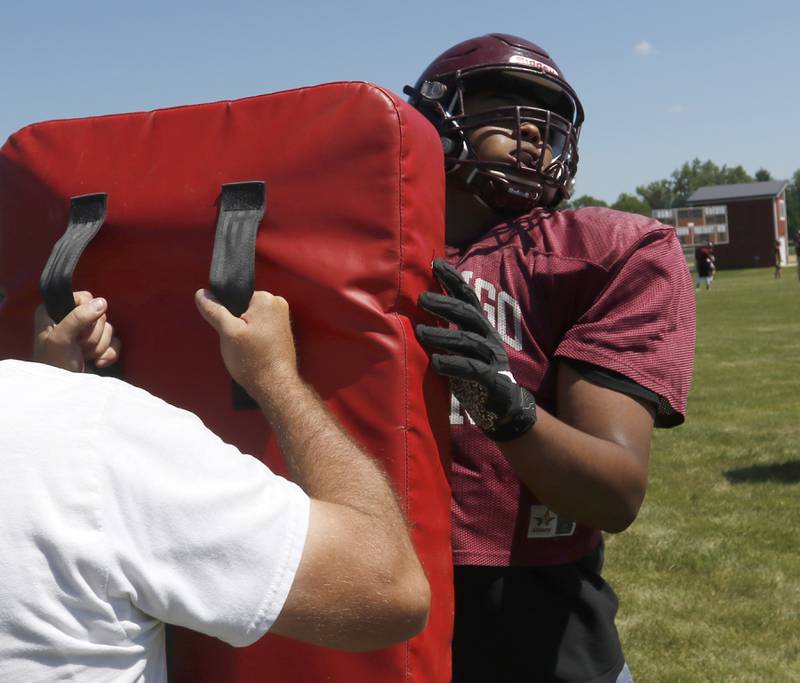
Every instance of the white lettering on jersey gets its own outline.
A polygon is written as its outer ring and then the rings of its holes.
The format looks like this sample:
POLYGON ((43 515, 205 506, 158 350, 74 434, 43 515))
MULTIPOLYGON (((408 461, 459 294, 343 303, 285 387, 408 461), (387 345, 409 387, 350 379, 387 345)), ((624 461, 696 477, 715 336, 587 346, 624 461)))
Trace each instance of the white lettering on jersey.
POLYGON ((460 403, 456 397, 451 393, 451 405, 450 416, 449 421, 451 425, 459 425, 464 423, 464 419, 461 413, 461 408, 460 403))
POLYGON ((475 420, 472 419, 467 411, 461 409, 461 402, 452 394, 450 394, 450 424, 464 424, 464 414, 471 425, 475 425, 475 420))
POLYGON ((498 298, 497 319, 497 323, 496 328, 501 336, 505 344, 518 351, 522 350, 522 313, 518 302, 505 292, 501 290, 498 298), (513 336, 508 335, 507 318, 507 308, 511 309, 513 322, 513 336))
POLYGON ((464 424, 464 414, 471 425, 475 425, 475 423, 469 415, 467 411, 462 409, 460 402, 455 396, 451 394, 451 408, 449 421, 451 425, 459 425, 464 424))
POLYGON ((480 301, 482 298, 482 292, 486 291, 488 301, 482 304, 485 315, 493 327, 497 329, 496 311, 495 306, 488 302, 496 302, 496 288, 491 284, 480 278, 476 278, 473 287, 480 301))
MULTIPOLYGON (((502 290, 498 293, 494 285, 480 278, 476 278, 472 286, 479 300, 484 299, 483 293, 485 292, 485 300, 482 305, 487 318, 500 335, 506 345, 517 351, 522 351, 522 312, 519 303, 506 292, 502 290), (513 324, 513 332, 510 333, 508 321, 509 313, 513 324)), ((462 271, 461 276, 468 285, 472 281, 474 271, 462 271)))

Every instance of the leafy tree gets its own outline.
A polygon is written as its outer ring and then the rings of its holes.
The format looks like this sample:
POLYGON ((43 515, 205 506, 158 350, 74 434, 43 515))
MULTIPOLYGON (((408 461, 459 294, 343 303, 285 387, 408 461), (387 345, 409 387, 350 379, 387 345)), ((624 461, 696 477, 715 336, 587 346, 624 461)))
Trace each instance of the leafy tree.
POLYGON ((676 207, 686 206, 687 198, 698 189, 705 186, 734 184, 752 182, 753 179, 742 166, 728 167, 724 165, 720 167, 710 160, 703 162, 696 158, 690 162, 685 163, 671 175, 676 207))
POLYGON ((773 179, 769 171, 763 168, 759 168, 756 172, 754 177, 756 181, 762 182, 769 181, 773 179))
MULTIPOLYGON (((616 209, 649 216, 654 209, 686 207, 688 198, 698 189, 707 186, 734 184, 772 180, 769 170, 760 167, 753 178, 741 165, 730 167, 726 165, 719 166, 711 160, 702 161, 696 158, 674 170, 669 177, 636 187, 636 194, 622 193, 611 206, 616 209)), ((800 170, 797 170, 787 189, 787 208, 790 234, 793 235, 800 231, 800 170)), ((583 195, 561 205, 567 208, 579 208, 589 206, 608 206, 606 202, 587 195, 583 195)))
POLYGON ((637 213, 649 217, 652 213, 652 209, 648 203, 635 195, 627 193, 621 193, 615 202, 613 203, 611 208, 631 213, 637 213))
POLYGON ((652 182, 647 185, 637 186, 636 191, 639 196, 653 209, 674 208, 676 199, 671 180, 666 179, 656 181, 652 182))
POLYGON ((788 223, 789 235, 793 240, 800 230, 800 168, 794 173, 792 178, 787 187, 786 194, 787 217, 788 223))
POLYGON ((589 195, 582 195, 568 202, 568 208, 575 209, 586 207, 607 207, 608 205, 605 201, 593 197, 589 195))
POLYGON ((638 186, 635 191, 652 209, 669 208, 678 208, 686 206, 689 196, 701 187, 708 186, 753 182, 753 179, 742 166, 729 167, 725 165, 721 167, 710 160, 704 161, 695 158, 691 162, 687 162, 673 172, 669 178, 652 182, 647 185, 638 186))

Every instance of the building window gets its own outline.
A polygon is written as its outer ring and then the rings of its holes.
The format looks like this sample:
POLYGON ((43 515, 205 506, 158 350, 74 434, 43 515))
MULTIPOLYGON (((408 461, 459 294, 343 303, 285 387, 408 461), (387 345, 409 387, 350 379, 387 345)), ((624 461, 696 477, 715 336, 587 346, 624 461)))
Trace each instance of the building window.
POLYGON ((684 248, 690 248, 710 241, 715 244, 729 244, 727 209, 725 205, 703 207, 692 207, 676 209, 660 209, 652 211, 652 216, 663 223, 676 229, 676 234, 684 248))
POLYGON ((781 220, 786 220, 786 206, 785 201, 782 197, 779 201, 779 215, 781 220))

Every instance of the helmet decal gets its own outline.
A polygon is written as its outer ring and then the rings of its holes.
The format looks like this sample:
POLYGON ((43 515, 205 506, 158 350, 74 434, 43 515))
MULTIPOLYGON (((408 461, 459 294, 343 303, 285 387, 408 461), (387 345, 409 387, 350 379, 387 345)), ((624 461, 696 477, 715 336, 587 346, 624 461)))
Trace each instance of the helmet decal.
POLYGON ((560 75, 556 69, 540 61, 521 55, 512 55, 509 59, 509 63, 516 64, 521 64, 529 67, 535 69, 546 72, 556 77, 560 77, 560 75))

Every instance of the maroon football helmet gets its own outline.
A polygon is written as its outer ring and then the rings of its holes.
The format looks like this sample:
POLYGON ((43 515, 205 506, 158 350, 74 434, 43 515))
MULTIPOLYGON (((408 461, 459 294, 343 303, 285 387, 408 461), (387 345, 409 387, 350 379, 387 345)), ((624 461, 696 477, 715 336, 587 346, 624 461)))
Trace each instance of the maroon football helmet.
POLYGON ((436 127, 441 137, 448 171, 468 184, 484 201, 497 210, 511 214, 523 213, 536 206, 554 206, 570 196, 578 163, 578 138, 584 115, 581 103, 559 68, 544 49, 522 38, 504 34, 489 34, 459 43, 441 54, 427 67, 414 86, 404 88, 410 103, 424 114, 436 127), (469 139, 471 131, 487 125, 497 126, 511 130, 517 145, 513 162, 483 161, 477 158, 469 139), (472 93, 515 93, 531 106, 502 106, 480 111, 471 111, 469 101, 472 93), (535 160, 522 153, 523 135, 520 128, 527 123, 532 123, 539 129, 538 154, 535 160), (553 158, 545 167, 545 156, 553 158), (544 155, 545 147, 552 154, 544 155))

